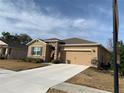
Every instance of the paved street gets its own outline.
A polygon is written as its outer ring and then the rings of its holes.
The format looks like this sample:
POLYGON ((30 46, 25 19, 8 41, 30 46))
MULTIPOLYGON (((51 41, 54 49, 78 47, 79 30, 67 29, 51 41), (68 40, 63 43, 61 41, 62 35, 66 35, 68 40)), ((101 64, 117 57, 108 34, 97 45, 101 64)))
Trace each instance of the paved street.
POLYGON ((1 93, 46 93, 47 90, 51 87, 57 84, 61 83, 66 80, 72 77, 78 73, 86 69, 87 68, 89 67, 87 66, 80 65, 64 64, 58 64, 56 65, 55 65, 39 68, 25 71, 17 72, 11 74, 7 74, 9 75, 2 77, 1 75, 0 80, 0 89, 1 93))

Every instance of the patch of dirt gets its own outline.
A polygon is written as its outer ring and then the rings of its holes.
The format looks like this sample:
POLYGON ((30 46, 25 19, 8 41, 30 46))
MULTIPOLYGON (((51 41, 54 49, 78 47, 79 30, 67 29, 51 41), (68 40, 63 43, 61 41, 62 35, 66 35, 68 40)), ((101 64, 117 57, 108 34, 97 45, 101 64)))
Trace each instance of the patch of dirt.
MULTIPOLYGON (((86 69, 86 70, 82 72, 70 79, 65 82, 81 85, 83 85, 99 89, 113 92, 113 87, 114 85, 113 80, 114 82, 113 77, 113 76, 111 72, 109 71, 103 70, 99 70, 95 68, 90 68, 86 69)), ((120 87, 119 85, 120 89, 120 93, 124 93, 124 78, 120 77, 119 79, 120 87)))
POLYGON ((11 70, 15 71, 19 71, 31 69, 41 67, 48 66, 48 64, 38 63, 25 62, 18 60, 0 60, 0 68, 11 70))

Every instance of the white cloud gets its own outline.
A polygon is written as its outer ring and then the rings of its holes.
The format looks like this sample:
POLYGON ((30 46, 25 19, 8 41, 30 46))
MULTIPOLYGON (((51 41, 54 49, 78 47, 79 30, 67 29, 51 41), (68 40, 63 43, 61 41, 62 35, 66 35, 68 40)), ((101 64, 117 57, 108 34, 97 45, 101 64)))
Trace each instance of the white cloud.
MULTIPOLYGON (((28 3, 28 6, 26 0, 20 0, 16 1, 16 5, 14 2, 11 2, 8 0, 5 3, 5 0, 0 0, 0 27, 1 31, 8 31, 14 33, 27 33, 36 38, 38 37, 43 38, 41 37, 46 38, 53 37, 64 38, 73 36, 74 37, 83 37, 81 36, 88 38, 94 35, 98 36, 102 34, 100 33, 103 33, 109 29, 111 27, 106 28, 106 25, 101 24, 100 22, 92 19, 76 18, 75 19, 63 17, 58 14, 55 15, 57 16, 48 15, 44 14, 41 10, 40 12, 37 6, 36 8, 35 2, 34 4, 33 0, 30 0, 30 3, 28 3), (100 32, 103 31, 105 31, 104 32, 100 32), (97 30, 98 32, 95 31, 97 30)), ((50 7, 46 8, 50 11, 50 7)))

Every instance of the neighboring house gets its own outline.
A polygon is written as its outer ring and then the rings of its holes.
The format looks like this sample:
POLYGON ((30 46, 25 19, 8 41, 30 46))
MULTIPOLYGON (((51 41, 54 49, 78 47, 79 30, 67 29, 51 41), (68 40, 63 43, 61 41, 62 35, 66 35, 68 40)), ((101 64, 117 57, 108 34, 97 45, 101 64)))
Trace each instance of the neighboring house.
POLYGON ((106 64, 108 64, 109 60, 109 58, 110 52, 100 44, 99 44, 95 42, 90 41, 77 38, 72 38, 61 40, 60 40, 56 38, 52 38, 50 39, 43 40, 41 39, 35 39, 30 42, 27 44, 28 48, 28 52, 27 56, 30 58, 40 58, 47 62, 48 62, 52 60, 56 60, 58 59, 63 61, 69 64, 80 64, 92 66, 93 65, 92 62, 94 60, 98 60, 98 62, 106 64))
POLYGON ((0 58, 4 58, 13 59, 18 59, 27 57, 27 46, 25 45, 19 44, 15 42, 9 42, 11 43, 5 42, 2 40, 0 40, 0 58))

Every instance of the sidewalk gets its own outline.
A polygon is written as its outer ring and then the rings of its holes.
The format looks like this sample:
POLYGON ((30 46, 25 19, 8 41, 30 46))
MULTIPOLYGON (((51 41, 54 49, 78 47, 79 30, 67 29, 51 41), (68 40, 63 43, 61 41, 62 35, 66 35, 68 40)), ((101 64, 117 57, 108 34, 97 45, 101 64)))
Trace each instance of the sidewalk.
POLYGON ((55 89, 67 92, 68 93, 112 93, 110 92, 109 92, 97 89, 84 86, 77 85, 69 83, 63 83, 59 84, 49 89, 55 89))

